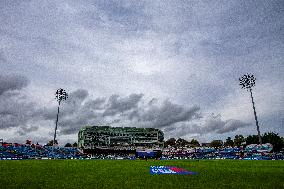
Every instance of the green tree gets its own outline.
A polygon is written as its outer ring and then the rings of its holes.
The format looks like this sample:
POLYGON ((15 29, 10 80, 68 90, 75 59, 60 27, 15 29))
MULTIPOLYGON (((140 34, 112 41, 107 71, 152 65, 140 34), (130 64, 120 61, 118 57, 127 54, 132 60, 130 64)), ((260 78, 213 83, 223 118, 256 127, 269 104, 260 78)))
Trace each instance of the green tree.
POLYGON ((175 138, 171 138, 167 140, 164 145, 167 147, 168 146, 173 146, 171 147, 176 146, 176 139, 175 138))
POLYGON ((228 137, 226 140, 224 145, 226 146, 230 146, 233 147, 234 145, 234 141, 230 138, 232 137, 228 137))
MULTIPOLYGON (((45 145, 48 146, 53 146, 53 140, 51 140, 45 145)), ((55 140, 55 144, 58 144, 57 140, 55 140)))
POLYGON ((210 146, 215 148, 222 147, 223 143, 223 141, 221 140, 213 140, 210 144, 210 146))
POLYGON ((26 140, 26 144, 31 145, 32 143, 32 141, 30 140, 26 140))
POLYGON ((189 143, 187 140, 180 138, 176 141, 176 145, 180 147, 183 147, 189 143))
POLYGON ((71 143, 67 143, 66 142, 65 147, 72 147, 72 144, 71 143))
POLYGON ((234 139, 234 145, 238 147, 240 147, 243 142, 245 142, 245 137, 244 139, 243 135, 236 135, 234 139))
POLYGON ((271 143, 273 146, 273 151, 279 152, 277 151, 279 151, 284 147, 283 145, 283 141, 279 135, 278 137, 278 133, 270 132, 266 133, 264 133, 262 137, 263 144, 264 143, 271 143))
POLYGON ((75 143, 73 143, 72 147, 77 147, 78 146, 76 141, 75 143))
POLYGON ((257 135, 249 135, 246 139, 246 143, 247 145, 252 144, 258 144, 259 140, 259 139, 257 135))
POLYGON ((190 144, 197 147, 200 146, 199 142, 197 140, 193 139, 190 141, 190 144))

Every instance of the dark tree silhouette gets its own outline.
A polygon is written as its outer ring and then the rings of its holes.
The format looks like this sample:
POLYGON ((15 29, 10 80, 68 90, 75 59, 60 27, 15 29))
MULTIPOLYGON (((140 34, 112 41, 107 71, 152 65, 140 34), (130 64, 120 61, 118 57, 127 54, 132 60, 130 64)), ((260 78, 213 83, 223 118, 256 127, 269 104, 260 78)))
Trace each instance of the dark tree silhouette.
POLYGON ((213 140, 210 144, 211 147, 217 148, 222 146, 223 145, 223 141, 221 140, 213 140))
POLYGON ((246 74, 248 75, 243 75, 240 79, 239 77, 240 84, 242 87, 242 89, 248 89, 246 90, 250 91, 251 97, 254 113, 254 115, 256 123, 257 130, 258 134, 259 144, 263 144, 262 143, 259 127, 256 113, 254 99, 253 101, 252 88, 253 87, 255 86, 255 82, 256 78, 252 75, 246 74))
POLYGON ((278 136, 278 133, 270 132, 266 133, 264 133, 264 136, 263 134, 262 139, 263 143, 271 143, 273 146, 273 151, 277 152, 280 151, 281 151, 284 146, 284 144, 280 136, 278 136))
POLYGON ((164 145, 165 145, 165 147, 169 146, 170 144, 171 147, 176 146, 176 139, 175 138, 171 138, 167 140, 164 145))
POLYGON ((234 141, 230 138, 232 137, 228 137, 225 142, 225 144, 224 142, 225 146, 229 146, 233 147, 234 145, 234 141))
POLYGON ((72 147, 78 147, 78 145, 76 141, 75 143, 73 143, 72 147))
POLYGON ((67 143, 66 142, 65 147, 72 147, 72 144, 71 143, 67 143))
POLYGON ((253 144, 257 144, 259 139, 258 140, 258 136, 256 135, 249 135, 246 139, 246 145, 253 144))
MULTIPOLYGON (((54 140, 52 141, 56 141, 56 136, 58 121, 59 112, 59 108, 61 101, 63 101, 67 99, 68 97, 68 95, 65 90, 60 88, 60 89, 57 90, 55 94, 55 99, 57 99, 58 103, 58 109, 56 121, 55 131, 54 136, 54 140)), ((56 144, 55 142, 54 145, 56 144)))
POLYGON ((236 135, 234 139, 234 145, 238 147, 240 147, 243 142, 245 142, 245 137, 244 139, 243 135, 236 135))
MULTIPOLYGON (((51 140, 44 146, 54 146, 54 144, 53 140, 51 140)), ((56 144, 58 144, 56 140, 55 143, 56 144)))
POLYGON ((177 142, 176 140, 176 145, 179 147, 185 147, 185 144, 186 146, 189 142, 187 140, 180 138, 178 138, 177 142))
POLYGON ((196 147, 200 146, 199 142, 197 140, 193 139, 190 141, 190 144, 196 147))

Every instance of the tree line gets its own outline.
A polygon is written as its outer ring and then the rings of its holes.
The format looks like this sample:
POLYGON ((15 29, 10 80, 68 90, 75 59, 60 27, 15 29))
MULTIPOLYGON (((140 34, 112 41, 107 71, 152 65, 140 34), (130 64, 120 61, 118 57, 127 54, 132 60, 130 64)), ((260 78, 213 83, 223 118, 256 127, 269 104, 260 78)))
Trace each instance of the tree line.
MULTIPOLYGON (((250 135, 246 137, 242 135, 236 135, 233 140, 230 136, 225 141, 219 140, 213 140, 209 143, 203 143, 203 146, 205 146, 217 148, 220 147, 225 147, 232 146, 230 147, 238 146, 236 147, 245 146, 251 144, 258 144, 259 140, 258 135, 250 135)), ((284 147, 284 138, 279 136, 278 133, 271 132, 267 132, 262 135, 261 136, 262 143, 269 143, 273 145, 273 151, 279 151, 283 149, 284 147)), ((176 147, 174 148, 181 147, 187 147, 185 146, 197 147, 202 146, 196 139, 191 139, 193 140, 188 141, 182 138, 174 139, 176 138, 171 138, 167 140, 166 140, 164 144, 165 147, 176 147)))
MULTIPOLYGON (((66 143, 64 147, 77 147, 78 146, 77 142, 76 142, 72 144, 70 143, 66 143)), ((44 146, 53 146, 54 144, 53 145, 53 140, 51 140, 44 146)), ((58 145, 57 139, 56 141, 55 139, 55 144, 58 145)))
MULTIPOLYGON (((222 147, 233 147, 238 146, 236 147, 245 146, 251 144, 258 144, 259 140, 258 135, 250 135, 246 137, 242 135, 235 135, 234 140, 230 137, 228 137, 225 141, 219 140, 213 140, 209 143, 202 144, 209 147, 212 147, 217 148, 222 147)), ((277 133, 272 132, 268 132, 261 135, 261 139, 263 143, 269 143, 273 145, 273 151, 279 151, 283 150, 284 146, 284 137, 280 137, 277 133)), ((203 145, 199 143, 199 141, 195 139, 190 139, 192 140, 188 141, 182 138, 174 139, 176 138, 171 138, 167 140, 166 140, 164 144, 164 147, 173 147, 177 148, 184 147, 199 147, 203 145)), ((76 142, 72 144, 71 143, 67 143, 66 142, 65 147, 77 147, 77 143, 76 142)), ((53 146, 53 139, 46 144, 46 146, 53 146)), ((57 142, 55 139, 55 143, 57 144, 57 142)))

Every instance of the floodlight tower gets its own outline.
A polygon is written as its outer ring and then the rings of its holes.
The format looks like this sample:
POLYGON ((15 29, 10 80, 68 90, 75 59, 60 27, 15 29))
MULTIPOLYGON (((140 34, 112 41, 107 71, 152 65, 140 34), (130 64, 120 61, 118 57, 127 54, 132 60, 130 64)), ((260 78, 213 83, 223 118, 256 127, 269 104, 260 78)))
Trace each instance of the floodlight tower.
POLYGON ((257 133, 258 131, 259 144, 262 145, 262 141, 261 139, 259 127, 256 113, 254 99, 253 101, 252 88, 253 87, 255 86, 255 82, 256 78, 252 75, 246 74, 248 75, 243 75, 240 79, 239 77, 240 84, 242 87, 242 89, 248 89, 246 90, 250 91, 251 99, 253 107, 255 120, 256 121, 257 133))
POLYGON ((57 99, 58 103, 58 109, 56 121, 55 131, 54 135, 53 146, 55 146, 56 135, 58 122, 59 110, 60 103, 68 98, 68 95, 64 89, 59 88, 56 92, 55 95, 55 99, 57 99))

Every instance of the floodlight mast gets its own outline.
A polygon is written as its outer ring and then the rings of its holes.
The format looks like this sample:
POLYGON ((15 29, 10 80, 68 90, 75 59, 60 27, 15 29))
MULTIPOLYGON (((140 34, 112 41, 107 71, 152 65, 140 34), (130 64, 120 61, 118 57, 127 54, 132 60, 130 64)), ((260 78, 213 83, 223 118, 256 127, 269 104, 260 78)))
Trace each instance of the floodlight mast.
POLYGON ((55 146, 56 136, 57 128, 58 124, 59 110, 60 103, 68 98, 68 95, 65 90, 60 88, 60 89, 57 90, 55 94, 55 99, 57 99, 58 103, 58 108, 56 122, 55 131, 54 135, 53 146, 55 146))
POLYGON ((256 125, 258 134, 259 144, 262 145, 262 141, 261 139, 259 126, 256 113, 255 104, 253 98, 252 91, 252 87, 256 86, 255 85, 255 82, 256 78, 252 75, 246 74, 248 75, 243 75, 240 79, 239 77, 240 84, 242 87, 242 89, 246 89, 251 92, 250 93, 250 94, 253 107, 255 120, 256 121, 256 125))

